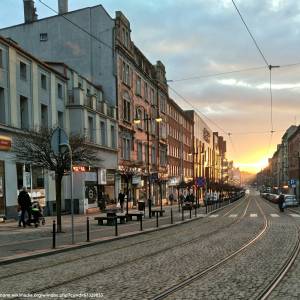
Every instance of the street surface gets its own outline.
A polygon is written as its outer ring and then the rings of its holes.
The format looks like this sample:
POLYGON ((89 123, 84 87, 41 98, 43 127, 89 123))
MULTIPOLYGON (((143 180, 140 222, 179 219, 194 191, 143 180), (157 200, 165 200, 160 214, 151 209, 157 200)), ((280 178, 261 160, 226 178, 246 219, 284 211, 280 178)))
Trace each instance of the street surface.
MULTIPOLYGON (((262 299, 264 293, 292 254, 299 239, 300 220, 297 207, 294 212, 287 210, 280 214, 276 205, 266 202, 253 190, 250 195, 208 216, 177 226, 162 230, 58 254, 47 256, 1 266, 0 283, 0 293, 39 293, 43 294, 86 293, 101 293, 98 298, 110 299, 262 299)), ((269 299, 300 299, 299 275, 300 271, 299 256, 282 280, 270 294, 269 299)))

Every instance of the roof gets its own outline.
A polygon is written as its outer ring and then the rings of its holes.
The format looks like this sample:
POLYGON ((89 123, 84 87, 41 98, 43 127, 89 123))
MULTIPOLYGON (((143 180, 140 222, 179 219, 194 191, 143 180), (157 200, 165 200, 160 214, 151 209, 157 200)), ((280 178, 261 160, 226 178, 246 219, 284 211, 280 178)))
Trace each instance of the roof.
POLYGON ((15 25, 2 28, 0 29, 2 30, 9 29, 7 28, 12 28, 25 25, 29 25, 33 23, 38 23, 36 22, 47 20, 52 18, 65 16, 74 13, 88 9, 92 9, 98 7, 102 7, 102 8, 107 15, 111 20, 114 20, 108 13, 105 9, 101 4, 98 5, 92 6, 79 9, 67 12, 68 13, 62 14, 58 14, 58 11, 56 15, 55 15, 40 19, 38 19, 31 23, 25 23, 17 24, 15 25))
POLYGON ((52 72, 59 76, 65 80, 68 80, 68 78, 50 66, 22 48, 15 42, 10 39, 4 37, 0 35, 0 42, 1 42, 7 45, 7 46, 15 48, 15 49, 23 54, 23 55, 28 57, 52 72))

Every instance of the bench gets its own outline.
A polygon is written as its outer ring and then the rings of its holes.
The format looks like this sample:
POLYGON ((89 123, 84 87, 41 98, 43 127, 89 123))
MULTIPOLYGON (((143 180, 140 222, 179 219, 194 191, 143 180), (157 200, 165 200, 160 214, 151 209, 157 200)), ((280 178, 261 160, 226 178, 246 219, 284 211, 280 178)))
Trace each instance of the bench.
POLYGON ((137 217, 137 221, 140 221, 142 218, 144 214, 144 213, 139 211, 137 212, 128 212, 126 215, 127 221, 132 221, 132 217, 134 216, 137 217))
POLYGON ((102 221, 106 220, 106 225, 112 226, 115 225, 115 218, 119 219, 120 220, 120 224, 125 224, 126 222, 126 215, 124 214, 118 214, 115 216, 99 216, 94 218, 94 220, 98 221, 98 225, 104 225, 104 222, 102 221))
POLYGON ((157 209, 156 210, 155 208, 151 210, 151 211, 152 216, 156 216, 154 215, 159 213, 161 217, 162 217, 165 212, 165 210, 157 209))

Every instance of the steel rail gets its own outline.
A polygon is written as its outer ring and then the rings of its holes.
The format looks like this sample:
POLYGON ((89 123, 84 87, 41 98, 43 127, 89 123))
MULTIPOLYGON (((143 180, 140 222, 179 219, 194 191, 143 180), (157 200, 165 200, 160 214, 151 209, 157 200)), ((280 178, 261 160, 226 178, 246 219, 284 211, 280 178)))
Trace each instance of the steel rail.
MULTIPOLYGON (((297 223, 293 224, 296 226, 298 235, 297 236, 297 241, 292 251, 292 252, 289 256, 285 261, 283 265, 279 271, 272 280, 259 295, 257 299, 263 300, 267 299, 275 289, 281 282, 292 266, 297 258, 300 252, 300 227, 297 223)), ((266 204, 270 207, 275 210, 275 208, 263 198, 262 198, 266 204)), ((292 217, 288 215, 288 217, 292 218, 292 217)), ((289 210, 292 211, 294 210, 289 210)))
POLYGON ((221 260, 215 264, 209 267, 202 271, 196 272, 195 274, 184 280, 183 280, 177 284, 172 286, 169 288, 158 294, 154 297, 149 299, 154 300, 156 300, 163 299, 173 294, 177 291, 189 285, 193 282, 203 277, 212 271, 218 268, 226 263, 231 259, 243 252, 249 247, 257 242, 266 232, 270 226, 265 214, 255 199, 256 204, 261 212, 263 217, 264 217, 264 225, 262 230, 252 239, 244 245, 234 252, 221 260))

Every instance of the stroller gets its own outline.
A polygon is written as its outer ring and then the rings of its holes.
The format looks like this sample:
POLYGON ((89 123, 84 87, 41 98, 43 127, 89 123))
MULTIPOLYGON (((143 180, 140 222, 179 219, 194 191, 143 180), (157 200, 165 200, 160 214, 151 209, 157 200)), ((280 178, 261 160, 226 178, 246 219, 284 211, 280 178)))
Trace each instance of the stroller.
POLYGON ((45 225, 45 219, 43 215, 43 211, 41 206, 40 205, 38 201, 34 201, 32 204, 31 209, 31 214, 32 218, 29 221, 30 225, 32 222, 37 228, 42 222, 42 225, 45 225))

